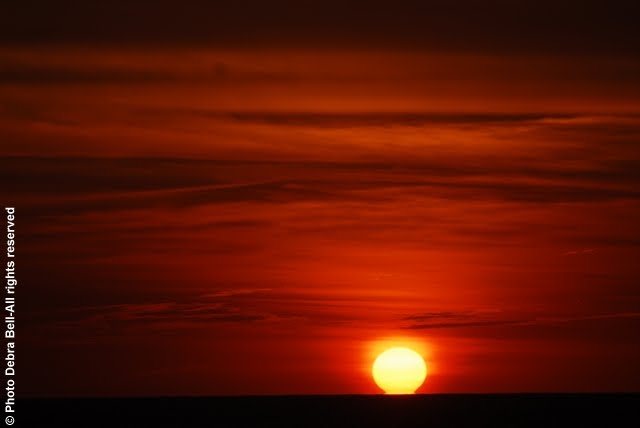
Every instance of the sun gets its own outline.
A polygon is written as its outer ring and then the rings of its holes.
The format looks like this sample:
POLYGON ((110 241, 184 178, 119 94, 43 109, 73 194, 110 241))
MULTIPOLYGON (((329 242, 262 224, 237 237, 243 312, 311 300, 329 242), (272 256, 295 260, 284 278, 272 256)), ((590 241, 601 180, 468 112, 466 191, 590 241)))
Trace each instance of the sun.
POLYGON ((421 355, 411 349, 403 347, 394 347, 382 352, 376 359, 373 365, 372 372, 374 380, 378 386, 388 394, 413 394, 421 386, 425 379, 427 374, 427 370, 425 362, 421 355))

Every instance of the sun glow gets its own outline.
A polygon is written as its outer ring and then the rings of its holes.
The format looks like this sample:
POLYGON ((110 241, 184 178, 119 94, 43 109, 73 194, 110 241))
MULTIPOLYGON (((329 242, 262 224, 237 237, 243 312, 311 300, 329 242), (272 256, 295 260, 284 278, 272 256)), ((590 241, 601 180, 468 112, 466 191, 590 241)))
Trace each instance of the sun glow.
POLYGON ((395 347, 386 350, 377 357, 373 365, 372 372, 374 380, 378 386, 388 394, 413 394, 421 386, 425 379, 427 374, 427 369, 424 360, 421 355, 411 349, 403 347, 395 347))

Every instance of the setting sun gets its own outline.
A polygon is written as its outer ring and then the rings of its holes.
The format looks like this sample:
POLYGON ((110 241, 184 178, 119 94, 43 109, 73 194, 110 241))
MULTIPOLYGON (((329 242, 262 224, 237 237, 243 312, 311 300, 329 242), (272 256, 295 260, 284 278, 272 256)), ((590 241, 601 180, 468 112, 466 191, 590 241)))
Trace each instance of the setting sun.
POLYGON ((402 347, 395 347, 387 350, 380 354, 376 359, 373 365, 372 374, 377 385, 388 394, 412 394, 421 386, 425 379, 427 374, 427 369, 424 360, 421 355, 411 349, 402 347))

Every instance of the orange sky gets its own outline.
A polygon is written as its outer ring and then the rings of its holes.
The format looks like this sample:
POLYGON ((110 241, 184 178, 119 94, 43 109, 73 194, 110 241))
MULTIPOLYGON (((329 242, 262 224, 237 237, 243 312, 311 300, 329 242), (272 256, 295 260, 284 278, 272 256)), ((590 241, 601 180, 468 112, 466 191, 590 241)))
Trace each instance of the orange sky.
POLYGON ((639 60, 623 55, 561 55, 429 52, 410 50, 140 47, 2 46, 3 69, 0 73, 0 124, 4 205, 14 205, 19 226, 21 294, 21 387, 26 395, 112 395, 378 393, 369 369, 382 343, 411 343, 425 355, 430 373, 420 392, 613 391, 638 389, 640 298, 638 293, 640 229, 639 60))

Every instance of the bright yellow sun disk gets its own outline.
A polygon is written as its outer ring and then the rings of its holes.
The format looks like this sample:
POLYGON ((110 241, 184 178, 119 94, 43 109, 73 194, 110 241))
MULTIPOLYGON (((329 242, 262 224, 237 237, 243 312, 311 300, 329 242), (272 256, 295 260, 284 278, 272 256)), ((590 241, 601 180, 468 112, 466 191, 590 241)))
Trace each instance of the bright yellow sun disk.
POLYGON ((426 364, 420 354, 408 348, 400 347, 387 349, 376 358, 372 368, 373 377, 377 385, 388 394, 412 394, 421 386, 425 379, 427 374, 426 364))

